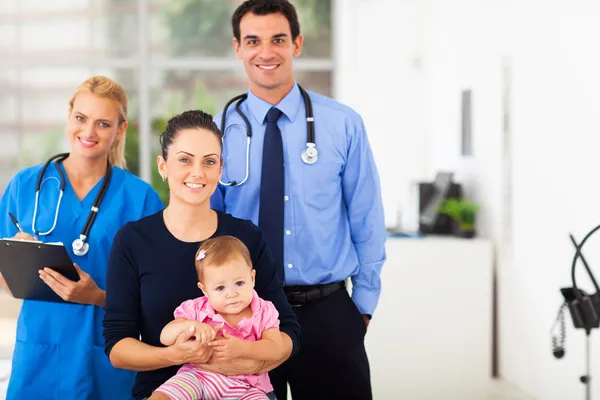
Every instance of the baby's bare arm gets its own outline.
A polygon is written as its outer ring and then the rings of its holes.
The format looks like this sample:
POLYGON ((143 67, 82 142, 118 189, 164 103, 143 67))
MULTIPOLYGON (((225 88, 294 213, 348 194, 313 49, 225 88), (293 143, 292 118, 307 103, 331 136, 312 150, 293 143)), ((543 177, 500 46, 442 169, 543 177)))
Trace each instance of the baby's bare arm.
POLYGON ((191 327, 195 321, 183 319, 184 318, 177 318, 166 325, 161 331, 160 340, 163 345, 169 346, 175 343, 177 337, 183 332, 191 327))
POLYGON ((263 361, 274 361, 279 359, 283 350, 283 340, 280 332, 278 328, 272 328, 264 331, 259 341, 247 341, 246 353, 242 356, 251 359, 263 361))
POLYGON ((177 318, 165 326, 161 332, 160 339, 161 343, 166 346, 172 345, 177 339, 179 335, 189 329, 193 328, 196 330, 195 335, 197 340, 205 344, 216 336, 216 332, 210 325, 193 320, 189 320, 182 318, 177 318))

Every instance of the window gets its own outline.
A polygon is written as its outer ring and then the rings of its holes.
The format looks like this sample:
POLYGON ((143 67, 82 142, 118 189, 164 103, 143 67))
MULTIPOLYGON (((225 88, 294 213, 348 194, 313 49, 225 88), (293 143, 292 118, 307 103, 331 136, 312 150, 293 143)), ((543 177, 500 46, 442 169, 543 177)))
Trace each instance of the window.
MULTIPOLYGON (((50 155, 69 148, 62 138, 68 100, 78 85, 88 77, 97 74, 107 75, 121 83, 128 92, 130 107, 127 153, 129 169, 164 191, 157 174, 152 178, 161 122, 175 113, 191 108, 201 108, 212 113, 218 113, 229 98, 248 89, 242 65, 234 56, 230 21, 231 15, 242 0, 82 0, 3 0, 0 6, 0 140, 7 145, 0 150, 0 191, 17 170, 25 166, 42 162, 50 155)), ((294 4, 299 14, 301 29, 305 38, 303 54, 295 61, 295 78, 307 88, 331 96, 333 66, 331 31, 331 0, 295 0, 294 4)))
MULTIPOLYGON (((69 99, 79 84, 92 75, 106 75, 120 82, 127 91, 129 99, 129 128, 127 134, 127 150, 129 169, 152 183, 165 199, 167 189, 156 173, 155 158, 158 153, 158 135, 165 120, 175 113, 191 108, 201 108, 212 113, 218 113, 229 98, 248 89, 241 63, 234 58, 230 20, 233 10, 240 4, 238 0, 0 0, 0 143, 0 193, 16 171, 26 166, 44 162, 50 155, 69 150, 63 134, 69 99)), ((305 88, 331 96, 332 74, 331 0, 295 0, 306 45, 302 55, 295 63, 296 78, 305 88)), ((13 339, 19 303, 0 291, 0 354, 12 354, 6 347, 13 339)), ((5 378, 10 363, 0 357, 0 378, 5 378)), ((0 379, 0 398, 4 395, 6 381, 0 379)))

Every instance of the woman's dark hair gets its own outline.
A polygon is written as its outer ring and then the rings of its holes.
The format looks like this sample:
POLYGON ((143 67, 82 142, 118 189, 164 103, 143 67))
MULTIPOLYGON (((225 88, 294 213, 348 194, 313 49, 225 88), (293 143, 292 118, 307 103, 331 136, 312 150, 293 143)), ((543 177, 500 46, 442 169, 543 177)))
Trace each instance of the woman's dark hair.
POLYGON ((261 16, 280 13, 288 20, 290 27, 292 37, 292 41, 296 39, 300 33, 300 26, 295 7, 287 0, 247 0, 242 3, 235 11, 232 17, 232 25, 234 37, 240 42, 240 20, 248 13, 250 13, 261 16))
POLYGON ((222 136, 221 132, 213 120, 213 116, 200 110, 189 110, 175 116, 168 120, 165 130, 160 136, 160 142, 162 150, 162 156, 166 161, 167 157, 168 149, 176 138, 181 130, 188 129, 204 129, 210 131, 216 135, 219 140, 219 143, 222 148, 222 136))

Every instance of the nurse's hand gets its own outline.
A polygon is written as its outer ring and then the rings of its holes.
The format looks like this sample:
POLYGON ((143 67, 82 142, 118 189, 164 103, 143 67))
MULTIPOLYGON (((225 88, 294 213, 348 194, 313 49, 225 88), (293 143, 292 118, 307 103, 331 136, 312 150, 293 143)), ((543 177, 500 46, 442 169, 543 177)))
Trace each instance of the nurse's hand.
POLYGON ((76 264, 73 264, 80 278, 79 281, 75 282, 65 277, 61 274, 47 267, 39 271, 39 276, 52 290, 64 300, 75 303, 95 305, 105 307, 105 292, 98 287, 91 277, 76 264))
POLYGON ((12 293, 5 280, 1 274, 0 275, 0 286, 2 286, 2 289, 10 295, 12 296, 12 293))
POLYGON ((180 365, 188 363, 205 363, 213 356, 213 348, 202 343, 202 335, 197 333, 195 326, 191 326, 189 329, 179 335, 173 345, 169 346, 172 360, 176 365, 180 365))
POLYGON ((26 233, 22 233, 20 232, 16 234, 12 239, 23 240, 35 241, 39 241, 40 240, 36 237, 26 233))

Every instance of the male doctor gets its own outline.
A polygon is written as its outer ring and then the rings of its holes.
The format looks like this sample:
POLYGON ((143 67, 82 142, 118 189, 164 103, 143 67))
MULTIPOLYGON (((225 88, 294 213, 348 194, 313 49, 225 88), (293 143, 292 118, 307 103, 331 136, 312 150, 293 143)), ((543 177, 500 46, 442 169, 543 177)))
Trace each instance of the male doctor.
MULTIPOLYGON (((240 110, 247 117, 252 129, 247 181, 240 185, 220 185, 212 200, 212 207, 251 221, 259 225, 280 269, 286 292, 302 327, 304 339, 299 352, 270 374, 277 398, 285 400, 289 383, 294 400, 335 399, 371 399, 370 371, 364 344, 364 335, 375 310, 381 290, 380 272, 385 259, 386 234, 378 174, 361 117, 352 109, 324 96, 309 92, 314 118, 317 161, 312 164, 303 162, 301 154, 307 147, 307 107, 292 71, 293 59, 301 54, 303 40, 295 7, 287 0, 249 0, 242 3, 232 15, 233 41, 237 57, 243 61, 248 78, 249 88, 247 99, 241 103, 240 110), (346 289, 347 277, 352 279, 352 298, 346 289)), ((246 172, 246 124, 233 105, 227 111, 224 132, 224 163, 222 183, 242 182, 246 172)), ((220 127, 222 114, 214 118, 220 127)))

